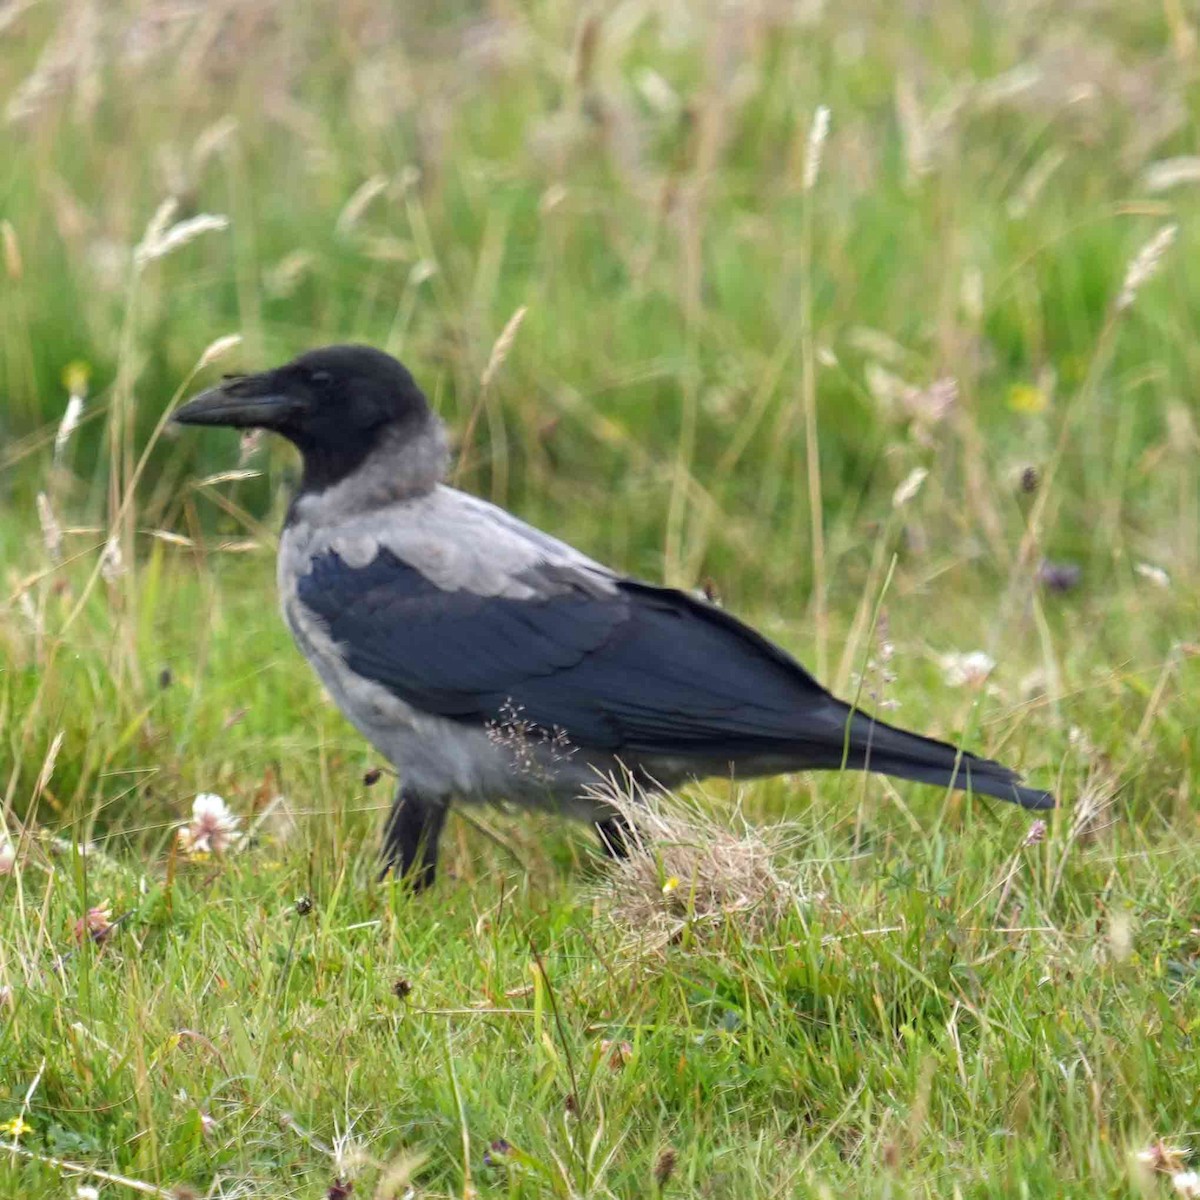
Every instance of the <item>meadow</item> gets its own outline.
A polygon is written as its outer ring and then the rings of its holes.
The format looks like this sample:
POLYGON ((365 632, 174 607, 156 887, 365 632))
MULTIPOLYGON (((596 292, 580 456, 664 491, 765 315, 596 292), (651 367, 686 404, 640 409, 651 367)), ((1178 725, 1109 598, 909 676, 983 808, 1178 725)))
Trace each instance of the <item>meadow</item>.
POLYGON ((359 0, 7 0, 0 21, 0 1196, 215 1197, 1162 1197, 1200 1195, 1200 626, 1200 415, 1200 19, 1183 0, 972 0, 389 4, 359 0), (395 780, 322 694, 275 612, 273 552, 297 463, 284 445, 170 428, 169 409, 223 371, 260 369, 319 343, 375 343, 406 361, 457 435, 456 482, 636 576, 707 591, 792 651, 832 687, 901 723, 1002 758, 1063 799, 1046 821, 992 802, 854 774, 706 785, 654 804, 645 854, 621 870, 600 859, 589 830, 547 816, 468 810, 450 817, 437 890, 419 897, 375 878, 377 835, 395 780), (216 842, 183 838, 198 794, 218 794, 238 823, 216 842))

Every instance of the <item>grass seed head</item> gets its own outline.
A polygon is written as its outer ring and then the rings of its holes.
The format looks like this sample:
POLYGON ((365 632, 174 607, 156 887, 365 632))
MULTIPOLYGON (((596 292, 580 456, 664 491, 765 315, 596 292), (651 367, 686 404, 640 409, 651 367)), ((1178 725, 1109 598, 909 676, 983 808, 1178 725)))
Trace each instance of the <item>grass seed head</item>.
POLYGON ((1162 227, 1142 248, 1130 263, 1116 303, 1117 312, 1126 310, 1132 306, 1141 287, 1151 279, 1159 270, 1162 260, 1175 238, 1178 228, 1174 223, 1162 227))
POLYGON ((527 313, 527 307, 523 305, 517 308, 508 321, 493 345, 488 362, 481 376, 480 387, 486 390, 492 382, 510 353, 520 327, 527 313))
POLYGON ((1137 575, 1163 590, 1169 589, 1171 585, 1171 579, 1169 573, 1161 567, 1145 562, 1141 562, 1134 567, 1137 575))
POLYGON ((803 191, 813 191, 819 175, 824 145, 828 134, 830 122, 830 109, 822 104, 815 110, 806 148, 803 177, 803 191))
POLYGON ((63 536, 62 529, 55 515, 48 496, 44 491, 38 491, 36 498, 36 508, 42 532, 43 542, 48 559, 54 564, 61 562, 63 553, 63 536))
POLYGON ((202 213, 175 223, 171 223, 178 209, 178 201, 172 196, 160 204, 148 225, 142 238, 133 251, 134 263, 139 267, 168 255, 188 244, 205 233, 226 230, 229 225, 229 219, 222 215, 202 213))
POLYGON ((234 333, 220 337, 209 344, 203 352, 197 364, 197 371, 202 369, 241 344, 243 339, 241 334, 234 333))

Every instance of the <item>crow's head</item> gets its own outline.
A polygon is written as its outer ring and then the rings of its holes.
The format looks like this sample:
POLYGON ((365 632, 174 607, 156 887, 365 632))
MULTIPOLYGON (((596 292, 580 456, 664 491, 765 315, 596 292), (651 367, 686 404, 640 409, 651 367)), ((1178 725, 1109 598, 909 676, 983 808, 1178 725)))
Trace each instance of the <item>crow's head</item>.
POLYGON ((385 437, 398 441, 421 436, 433 419, 427 401, 407 369, 390 355, 369 346, 334 345, 307 352, 283 366, 257 374, 226 377, 222 383, 191 399, 174 413, 173 420, 182 424, 259 428, 278 433, 296 444, 304 457, 306 486, 324 487, 345 477, 363 462, 385 437))

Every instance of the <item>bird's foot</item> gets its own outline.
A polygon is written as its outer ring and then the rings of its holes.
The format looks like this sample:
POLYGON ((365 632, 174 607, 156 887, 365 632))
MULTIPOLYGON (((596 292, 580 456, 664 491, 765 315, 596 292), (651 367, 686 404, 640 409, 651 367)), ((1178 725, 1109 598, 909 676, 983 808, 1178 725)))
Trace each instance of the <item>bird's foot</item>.
POLYGON ((444 800, 424 797, 413 789, 400 786, 385 827, 382 854, 384 864, 379 876, 381 881, 391 872, 396 879, 407 883, 415 894, 432 887, 436 877, 439 841, 448 806, 444 800))
POLYGON ((624 859, 629 857, 632 849, 638 845, 638 835, 626 818, 618 813, 594 823, 603 850, 611 859, 624 859))

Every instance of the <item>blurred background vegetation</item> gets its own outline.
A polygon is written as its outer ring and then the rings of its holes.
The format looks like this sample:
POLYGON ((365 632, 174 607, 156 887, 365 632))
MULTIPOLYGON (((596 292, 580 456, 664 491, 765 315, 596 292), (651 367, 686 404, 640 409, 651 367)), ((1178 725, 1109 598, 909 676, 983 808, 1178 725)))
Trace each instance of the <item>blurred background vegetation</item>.
MULTIPOLYGON (((0 187, 7 264, 0 329, 0 483, 7 508, 31 509, 15 459, 46 464, 46 436, 62 415, 71 363, 87 369, 90 412, 103 409, 121 369, 144 440, 207 344, 234 331, 245 340, 223 369, 257 368, 324 341, 361 338, 403 356, 456 428, 473 430, 463 481, 540 519, 589 524, 591 548, 646 573, 689 583, 710 572, 737 595, 770 585, 791 601, 811 585, 801 386, 806 354, 814 363, 833 583, 857 597, 863 525, 916 465, 931 468, 924 532, 989 574, 1006 572, 1028 500, 1018 484, 1024 468, 1043 469, 1068 418, 1073 424, 1044 551, 1087 560, 1089 582, 1100 587, 1129 554, 1194 571, 1199 530, 1192 472, 1200 284, 1186 266, 1197 249, 1196 30, 1177 0, 1131 5, 1104 2, 696 4, 631 0, 613 5, 137 2, 17 3, 0 10, 5 141, 0 187), (136 272, 131 256, 160 202, 176 198, 177 216, 221 214, 229 225, 136 272), (1164 223, 1180 230, 1155 282, 1103 338, 1128 262, 1164 223), (479 381, 497 335, 521 305, 528 309, 509 356, 485 396, 479 381), (815 188, 804 191, 805 148, 818 104, 833 114, 815 188)), ((228 440, 166 444, 150 473, 170 477, 148 518, 172 523, 181 478, 231 465, 228 440)), ((103 421, 91 422, 71 452, 78 483, 64 503, 78 517, 104 489, 103 421)), ((279 481, 273 450, 267 479, 244 485, 246 503, 262 512, 279 481)))

